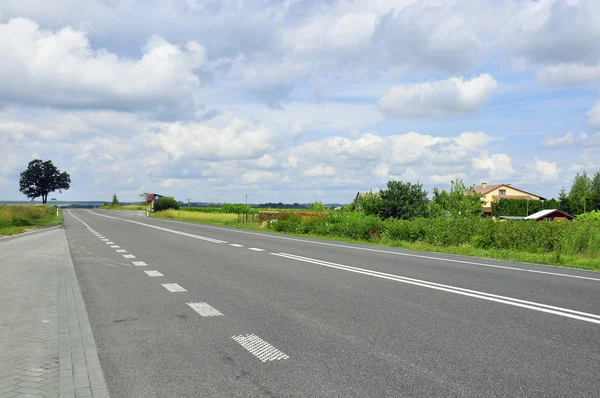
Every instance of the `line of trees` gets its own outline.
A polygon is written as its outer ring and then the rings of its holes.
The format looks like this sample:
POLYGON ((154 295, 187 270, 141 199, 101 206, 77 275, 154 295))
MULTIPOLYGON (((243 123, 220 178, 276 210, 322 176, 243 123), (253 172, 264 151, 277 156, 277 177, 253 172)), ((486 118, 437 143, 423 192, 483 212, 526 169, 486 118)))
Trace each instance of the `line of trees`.
POLYGON ((386 188, 377 193, 371 192, 358 196, 347 210, 359 210, 368 215, 378 215, 383 219, 392 218, 406 220, 417 218, 447 216, 464 217, 481 216, 483 212, 482 207, 482 195, 476 192, 473 186, 467 187, 462 180, 451 181, 451 186, 449 191, 434 188, 432 201, 427 200, 428 192, 423 189, 423 185, 393 180, 388 182, 386 188))
POLYGON ((559 203, 559 207, 561 210, 571 214, 577 215, 596 210, 600 210, 600 171, 596 172, 593 177, 589 177, 585 170, 582 174, 577 174, 574 179, 570 190, 568 194, 564 187, 560 191, 558 199, 559 203))

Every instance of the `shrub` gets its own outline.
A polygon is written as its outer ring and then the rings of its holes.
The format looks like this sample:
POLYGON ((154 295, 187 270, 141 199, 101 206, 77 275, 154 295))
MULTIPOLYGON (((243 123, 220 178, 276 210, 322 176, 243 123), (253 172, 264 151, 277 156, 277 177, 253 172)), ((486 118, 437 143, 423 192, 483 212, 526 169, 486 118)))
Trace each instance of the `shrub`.
POLYGON ((599 210, 595 210, 590 212, 589 212, 578 215, 577 218, 578 221, 596 221, 600 222, 600 212, 599 210))
POLYGON ((178 202, 172 197, 163 196, 158 199, 154 204, 154 210, 159 211, 161 211, 169 209, 173 209, 177 210, 180 206, 178 202))
POLYGON ((14 216, 12 219, 12 225, 16 227, 30 226, 33 225, 30 219, 27 218, 22 216, 14 216))

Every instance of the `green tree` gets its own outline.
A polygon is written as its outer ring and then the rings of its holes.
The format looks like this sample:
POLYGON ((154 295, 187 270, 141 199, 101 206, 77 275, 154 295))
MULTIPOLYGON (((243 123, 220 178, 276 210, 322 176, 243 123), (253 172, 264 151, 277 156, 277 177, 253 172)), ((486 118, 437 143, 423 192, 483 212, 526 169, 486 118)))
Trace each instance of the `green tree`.
POLYGON ((29 162, 27 169, 20 173, 20 191, 32 200, 41 196, 43 204, 47 203, 48 194, 58 190, 61 194, 63 190, 69 190, 71 181, 70 176, 65 172, 60 172, 53 164, 51 160, 44 161, 36 159, 29 162))
POLYGON ((482 205, 482 195, 476 192, 473 186, 467 187, 460 178, 455 181, 451 181, 451 187, 449 192, 445 190, 441 191, 434 187, 433 198, 432 213, 439 215, 449 212, 452 216, 459 217, 481 216, 483 212, 482 205))
POLYGON ((379 193, 373 193, 372 190, 367 193, 358 196, 353 202, 353 206, 354 210, 358 210, 362 211, 365 215, 379 215, 381 211, 382 207, 382 201, 381 197, 379 193))
POLYGON ((578 173, 575 177, 571 189, 569 193, 569 202, 571 210, 575 215, 584 213, 587 209, 587 202, 591 193, 592 181, 589 177, 585 171, 581 175, 578 173))
POLYGON ((570 204, 569 197, 564 186, 562 186, 558 197, 559 207, 558 207, 560 210, 570 214, 571 212, 571 208, 570 204))
POLYGON ((324 212, 325 210, 325 208, 322 202, 320 201, 315 201, 315 202, 311 204, 310 210, 313 212, 324 212))
POLYGON ((162 196, 164 197, 160 197, 155 203, 154 206, 154 210, 156 211, 160 211, 170 209, 176 209, 176 210, 180 208, 179 202, 172 197, 162 196))
POLYGON ((113 195, 111 206, 119 206, 119 202, 116 194, 115 192, 113 195))
POLYGON ((600 171, 597 171, 594 175, 591 185, 591 190, 590 194, 589 201, 588 211, 595 210, 600 210, 600 171))
POLYGON ((380 216, 385 219, 388 218, 407 219, 408 220, 419 217, 425 217, 427 214, 427 191, 423 190, 422 184, 403 183, 402 181, 398 181, 392 180, 387 183, 387 188, 380 192, 381 204, 380 216))

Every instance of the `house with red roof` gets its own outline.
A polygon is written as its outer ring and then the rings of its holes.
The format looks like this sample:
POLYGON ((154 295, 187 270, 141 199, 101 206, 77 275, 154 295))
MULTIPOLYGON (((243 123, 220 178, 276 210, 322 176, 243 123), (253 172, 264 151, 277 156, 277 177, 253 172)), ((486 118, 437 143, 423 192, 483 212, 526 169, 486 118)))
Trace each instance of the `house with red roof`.
POLYGON ((482 195, 483 200, 482 203, 484 213, 488 215, 492 215, 492 203, 503 198, 510 199, 544 200, 544 197, 528 192, 512 186, 511 184, 488 184, 484 182, 480 185, 475 187, 476 192, 482 195))

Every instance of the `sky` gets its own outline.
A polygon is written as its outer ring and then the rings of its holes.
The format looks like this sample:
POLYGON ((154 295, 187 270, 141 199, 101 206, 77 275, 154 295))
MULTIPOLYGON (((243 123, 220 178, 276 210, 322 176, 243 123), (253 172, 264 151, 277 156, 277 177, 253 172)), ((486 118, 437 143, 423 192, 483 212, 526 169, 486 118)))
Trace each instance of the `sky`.
POLYGON ((600 4, 598 0, 169 0, 1 0, 0 11, 0 200, 26 200, 19 190, 19 175, 33 158, 48 160, 71 175, 71 189, 51 195, 59 200, 110 200, 115 192, 121 201, 137 201, 141 192, 154 192, 184 201, 223 202, 250 202, 349 203, 358 191, 381 188, 391 179, 423 184, 426 189, 447 188, 452 180, 463 179, 466 184, 505 183, 547 197, 556 197, 562 185, 569 189, 574 175, 585 170, 590 174, 600 169, 600 4))

